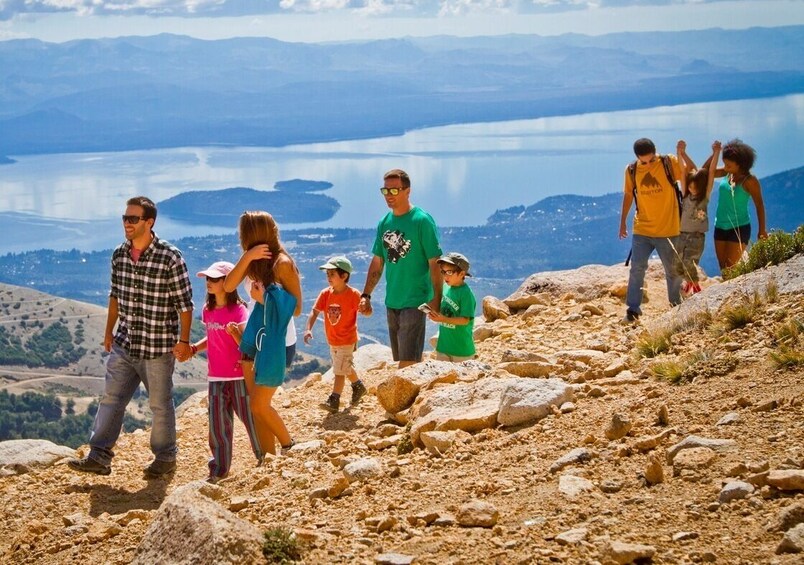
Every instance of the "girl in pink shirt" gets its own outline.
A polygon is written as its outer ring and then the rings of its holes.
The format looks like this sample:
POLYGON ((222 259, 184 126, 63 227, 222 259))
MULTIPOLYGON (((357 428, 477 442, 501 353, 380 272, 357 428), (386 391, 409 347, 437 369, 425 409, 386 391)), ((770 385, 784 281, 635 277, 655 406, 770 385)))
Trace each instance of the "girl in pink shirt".
POLYGON ((209 444, 212 454, 209 464, 208 482, 215 483, 227 476, 231 465, 233 437, 233 413, 237 415, 245 426, 255 455, 259 464, 263 455, 256 432, 240 360, 239 343, 248 318, 246 306, 236 290, 226 293, 223 283, 226 276, 235 266, 231 263, 222 261, 214 263, 207 269, 198 273, 197 277, 206 277, 207 299, 202 314, 202 320, 206 327, 207 336, 191 346, 192 354, 206 350, 208 361, 209 444))

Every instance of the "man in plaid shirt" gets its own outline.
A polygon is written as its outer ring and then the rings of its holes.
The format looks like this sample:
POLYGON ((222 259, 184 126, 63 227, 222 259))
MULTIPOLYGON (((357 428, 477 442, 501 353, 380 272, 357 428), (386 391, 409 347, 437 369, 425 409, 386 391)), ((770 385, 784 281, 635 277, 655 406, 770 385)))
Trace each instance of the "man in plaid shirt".
POLYGON ((104 475, 111 474, 112 450, 120 434, 126 407, 142 381, 147 391, 152 412, 151 447, 155 460, 144 470, 147 477, 158 477, 174 472, 176 465, 176 434, 172 376, 176 359, 183 361, 192 356, 189 341, 193 307, 191 283, 186 265, 179 250, 159 237, 152 230, 157 214, 156 206, 149 198, 139 196, 128 200, 123 220, 126 241, 114 250, 111 263, 111 287, 103 349, 111 353, 107 363, 105 389, 94 422, 90 438, 90 453, 82 459, 73 459, 67 463, 74 470, 104 475))

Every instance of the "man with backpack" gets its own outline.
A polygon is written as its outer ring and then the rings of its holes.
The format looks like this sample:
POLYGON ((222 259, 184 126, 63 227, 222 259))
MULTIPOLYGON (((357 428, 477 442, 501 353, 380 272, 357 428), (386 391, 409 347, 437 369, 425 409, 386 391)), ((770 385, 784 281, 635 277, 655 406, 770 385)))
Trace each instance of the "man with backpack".
POLYGON ((682 173, 675 155, 657 155, 655 145, 650 139, 640 138, 634 144, 634 150, 637 160, 627 166, 625 173, 624 190, 619 233, 620 240, 627 237, 626 219, 633 202, 636 209, 633 222, 632 248, 629 257, 631 261, 626 299, 627 310, 624 321, 630 323, 635 322, 641 314, 644 280, 649 258, 654 250, 658 253, 665 272, 669 303, 674 306, 681 302, 680 293, 682 278, 675 274, 674 266, 677 256, 676 249, 680 228, 680 190, 677 183, 682 173))

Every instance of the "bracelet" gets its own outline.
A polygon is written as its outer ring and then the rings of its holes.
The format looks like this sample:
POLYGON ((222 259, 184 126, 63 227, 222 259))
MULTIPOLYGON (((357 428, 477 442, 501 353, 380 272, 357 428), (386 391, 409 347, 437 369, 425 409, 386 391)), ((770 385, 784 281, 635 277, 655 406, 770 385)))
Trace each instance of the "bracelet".
POLYGON ((191 344, 190 346, 192 355, 195 356, 198 352, 198 348, 195 344, 191 344))
POLYGON ((367 293, 362 293, 361 296, 361 298, 364 298, 368 300, 371 300, 371 294, 367 293))
POLYGON ((188 344, 190 344, 189 340, 185 340, 181 339, 177 341, 179 341, 179 343, 182 343, 190 345, 188 344))

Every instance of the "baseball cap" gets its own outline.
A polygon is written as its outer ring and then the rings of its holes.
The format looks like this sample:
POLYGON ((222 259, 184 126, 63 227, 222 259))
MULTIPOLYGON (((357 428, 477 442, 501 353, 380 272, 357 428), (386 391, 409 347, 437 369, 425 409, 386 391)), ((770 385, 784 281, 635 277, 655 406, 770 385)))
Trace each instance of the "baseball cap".
POLYGON ((351 274, 353 270, 352 264, 348 258, 344 256, 334 256, 327 261, 324 265, 319 266, 319 269, 323 270, 334 269, 340 269, 346 272, 351 274))
POLYGON ((224 277, 232 271, 235 265, 226 261, 220 261, 214 263, 204 270, 197 273, 197 277, 203 278, 204 277, 217 278, 224 277))
POLYGON ((453 265, 465 273, 465 276, 469 277, 473 276, 469 272, 470 265, 468 260, 463 254, 452 252, 444 255, 438 259, 437 263, 444 263, 453 265))

